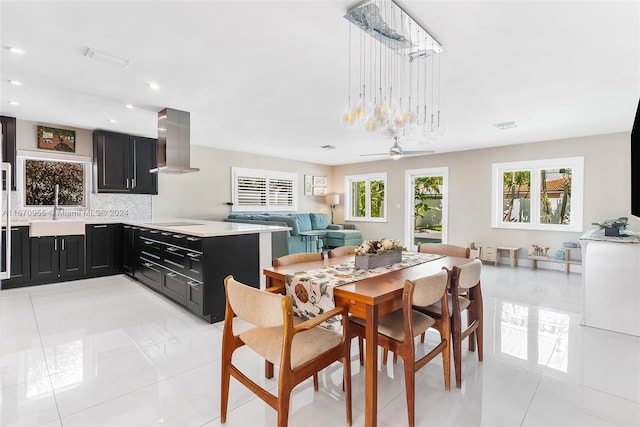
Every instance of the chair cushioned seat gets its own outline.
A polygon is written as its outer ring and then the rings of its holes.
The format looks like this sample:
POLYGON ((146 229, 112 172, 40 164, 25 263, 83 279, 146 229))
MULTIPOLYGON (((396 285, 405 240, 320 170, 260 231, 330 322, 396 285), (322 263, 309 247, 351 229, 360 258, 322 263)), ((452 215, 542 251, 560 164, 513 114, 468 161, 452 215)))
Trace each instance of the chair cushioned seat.
MULTIPOLYGON (((317 327, 306 331, 300 332, 295 335, 292 343, 291 358, 291 365, 294 369, 302 365, 321 354, 335 347, 341 345, 341 335, 321 327, 317 327)), ((280 365, 280 359, 282 350, 283 332, 282 326, 266 328, 256 327, 240 334, 240 338, 251 348, 267 360, 275 365, 280 365)), ((294 316, 294 325, 302 323, 302 320, 294 316)))
MULTIPOLYGON (((399 309, 379 319, 378 328, 378 332, 400 342, 404 342, 404 319, 402 309, 399 309)), ((435 323, 435 321, 432 317, 414 310, 412 310, 413 331, 414 337, 420 335, 435 323)), ((367 322, 363 319, 358 317, 352 316, 349 320, 360 325, 365 326, 367 322)))
MULTIPOLYGON (((433 304, 426 307, 417 307, 421 312, 430 313, 439 316, 442 314, 441 302, 439 301, 433 304)), ((466 309, 470 304, 470 300, 462 296, 458 296, 461 311, 466 309)), ((449 293, 447 296, 449 313, 452 313, 453 309, 451 296, 449 293)))

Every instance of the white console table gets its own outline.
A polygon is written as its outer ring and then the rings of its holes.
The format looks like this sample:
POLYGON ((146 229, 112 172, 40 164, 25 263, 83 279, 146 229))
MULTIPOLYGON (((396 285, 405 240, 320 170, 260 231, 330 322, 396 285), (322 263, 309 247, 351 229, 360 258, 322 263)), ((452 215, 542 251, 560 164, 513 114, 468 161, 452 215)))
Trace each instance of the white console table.
POLYGON ((584 234, 580 239, 582 248, 583 266, 583 315, 582 324, 595 327, 636 336, 640 336, 640 235, 627 231, 628 237, 607 237, 599 230, 593 230, 584 234))

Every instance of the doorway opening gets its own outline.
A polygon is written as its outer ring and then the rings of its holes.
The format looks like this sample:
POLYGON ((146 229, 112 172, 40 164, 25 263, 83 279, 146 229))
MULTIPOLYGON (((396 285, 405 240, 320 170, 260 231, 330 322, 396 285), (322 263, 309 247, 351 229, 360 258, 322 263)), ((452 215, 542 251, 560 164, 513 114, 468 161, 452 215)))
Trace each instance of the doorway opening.
POLYGON ((411 170, 407 170, 405 174, 406 208, 405 222, 406 226, 405 235, 405 244, 408 250, 417 250, 418 243, 447 243, 448 227, 448 167, 411 170))

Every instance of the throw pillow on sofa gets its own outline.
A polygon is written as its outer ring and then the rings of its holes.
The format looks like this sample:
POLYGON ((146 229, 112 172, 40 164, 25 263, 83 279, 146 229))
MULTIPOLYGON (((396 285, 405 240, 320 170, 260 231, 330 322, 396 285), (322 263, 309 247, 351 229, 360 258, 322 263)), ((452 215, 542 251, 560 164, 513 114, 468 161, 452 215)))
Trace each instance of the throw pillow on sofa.
POLYGON ((302 214, 292 214, 291 217, 295 218, 296 221, 298 225, 299 232, 304 232, 311 231, 312 229, 312 224, 310 214, 306 213, 302 214))
POLYGON ((330 215, 326 214, 310 213, 311 226, 312 230, 326 230, 330 223, 330 215))

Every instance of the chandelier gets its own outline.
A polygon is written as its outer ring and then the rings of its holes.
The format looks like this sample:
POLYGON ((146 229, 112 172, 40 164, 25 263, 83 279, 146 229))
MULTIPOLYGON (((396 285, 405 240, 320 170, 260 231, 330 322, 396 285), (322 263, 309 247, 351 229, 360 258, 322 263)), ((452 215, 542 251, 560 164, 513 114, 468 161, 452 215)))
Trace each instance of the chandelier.
POLYGON ((382 133, 391 137, 403 136, 412 139, 432 141, 443 133, 440 111, 440 60, 438 54, 442 52, 442 45, 392 0, 365 0, 350 8, 344 17, 361 30, 356 38, 352 38, 352 25, 349 26, 349 88, 348 103, 342 118, 343 125, 347 127, 361 126, 367 133, 382 133), (352 57, 352 51, 357 52, 357 60, 352 57))

